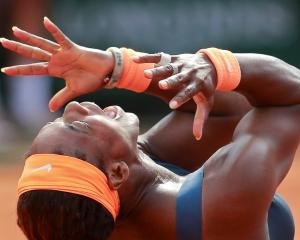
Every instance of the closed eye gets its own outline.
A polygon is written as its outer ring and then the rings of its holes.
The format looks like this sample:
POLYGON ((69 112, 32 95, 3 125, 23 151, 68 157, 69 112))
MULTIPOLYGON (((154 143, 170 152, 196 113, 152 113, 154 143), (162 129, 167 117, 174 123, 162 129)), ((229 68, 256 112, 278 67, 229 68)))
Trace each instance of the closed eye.
POLYGON ((66 127, 73 131, 81 132, 78 130, 80 129, 75 128, 72 124, 66 124, 66 127))
POLYGON ((65 124, 67 128, 73 131, 87 134, 89 130, 89 127, 87 123, 79 121, 74 121, 74 122, 70 124, 71 123, 67 123, 65 124))

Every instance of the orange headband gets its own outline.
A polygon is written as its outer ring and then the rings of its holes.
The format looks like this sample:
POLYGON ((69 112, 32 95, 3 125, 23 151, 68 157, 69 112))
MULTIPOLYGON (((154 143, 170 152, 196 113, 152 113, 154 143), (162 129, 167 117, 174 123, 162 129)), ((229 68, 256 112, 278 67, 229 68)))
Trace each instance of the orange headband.
POLYGON ((209 48, 205 49, 202 49, 198 51, 206 54, 216 68, 217 76, 218 78, 217 85, 216 89, 222 91, 230 91, 234 89, 239 85, 241 77, 241 72, 238 60, 236 58, 233 53, 227 50, 223 50, 215 48, 209 48))
POLYGON ((24 169, 18 183, 18 196, 26 192, 34 190, 53 190, 72 193, 88 197, 102 204, 112 215, 115 221, 120 208, 120 203, 117 191, 112 190, 108 185, 107 178, 103 172, 91 164, 76 158, 62 155, 52 154, 35 154, 26 159, 24 169))

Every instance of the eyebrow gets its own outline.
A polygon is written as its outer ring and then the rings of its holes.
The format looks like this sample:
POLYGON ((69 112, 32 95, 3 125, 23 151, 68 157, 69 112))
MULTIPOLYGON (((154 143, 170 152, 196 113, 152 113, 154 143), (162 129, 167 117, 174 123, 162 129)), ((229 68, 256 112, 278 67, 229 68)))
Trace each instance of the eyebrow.
POLYGON ((27 159, 28 157, 32 155, 30 150, 27 151, 27 152, 23 154, 23 159, 27 159))

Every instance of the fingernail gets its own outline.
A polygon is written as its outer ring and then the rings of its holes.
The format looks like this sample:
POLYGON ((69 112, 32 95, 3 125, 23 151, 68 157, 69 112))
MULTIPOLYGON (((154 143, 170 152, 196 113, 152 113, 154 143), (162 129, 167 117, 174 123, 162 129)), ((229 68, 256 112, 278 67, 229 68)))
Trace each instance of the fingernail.
POLYGON ((1 68, 1 72, 4 73, 5 73, 6 69, 7 68, 1 68))
POLYGON ((46 16, 45 15, 44 20, 45 20, 51 23, 53 22, 46 16))
POLYGON ((198 142, 201 138, 201 136, 195 136, 195 138, 198 142))
POLYGON ((8 40, 5 38, 0 38, 0 40, 1 44, 4 40, 8 40))
POLYGON ((55 112, 54 109, 54 107, 52 103, 50 103, 49 102, 48 107, 51 113, 52 111, 52 113, 55 112))
POLYGON ((167 89, 168 87, 168 86, 167 82, 163 81, 160 81, 159 84, 160 87, 164 89, 167 89))
POLYGON ((170 108, 172 109, 176 109, 178 105, 177 101, 171 101, 169 104, 170 108))
POLYGON ((20 29, 18 27, 14 26, 12 27, 12 31, 19 31, 20 29))

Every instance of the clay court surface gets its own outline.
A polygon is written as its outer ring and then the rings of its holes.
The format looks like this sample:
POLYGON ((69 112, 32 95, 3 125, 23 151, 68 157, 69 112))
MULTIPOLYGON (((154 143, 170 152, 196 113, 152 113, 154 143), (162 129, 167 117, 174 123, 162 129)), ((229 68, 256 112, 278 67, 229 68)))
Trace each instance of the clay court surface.
MULTIPOLYGON (((19 177, 21 170, 21 165, 16 163, 12 164, 8 164, 6 160, 5 163, 0 163, 0 240, 23 240, 25 239, 22 234, 19 230, 16 225, 16 217, 15 213, 16 199, 16 190, 15 192, 18 177, 19 177)), ((296 235, 295 240, 300 240, 300 174, 300 148, 299 150, 291 170, 289 174, 285 180, 280 186, 279 191, 284 197, 288 202, 293 212, 296 224, 296 235)))

